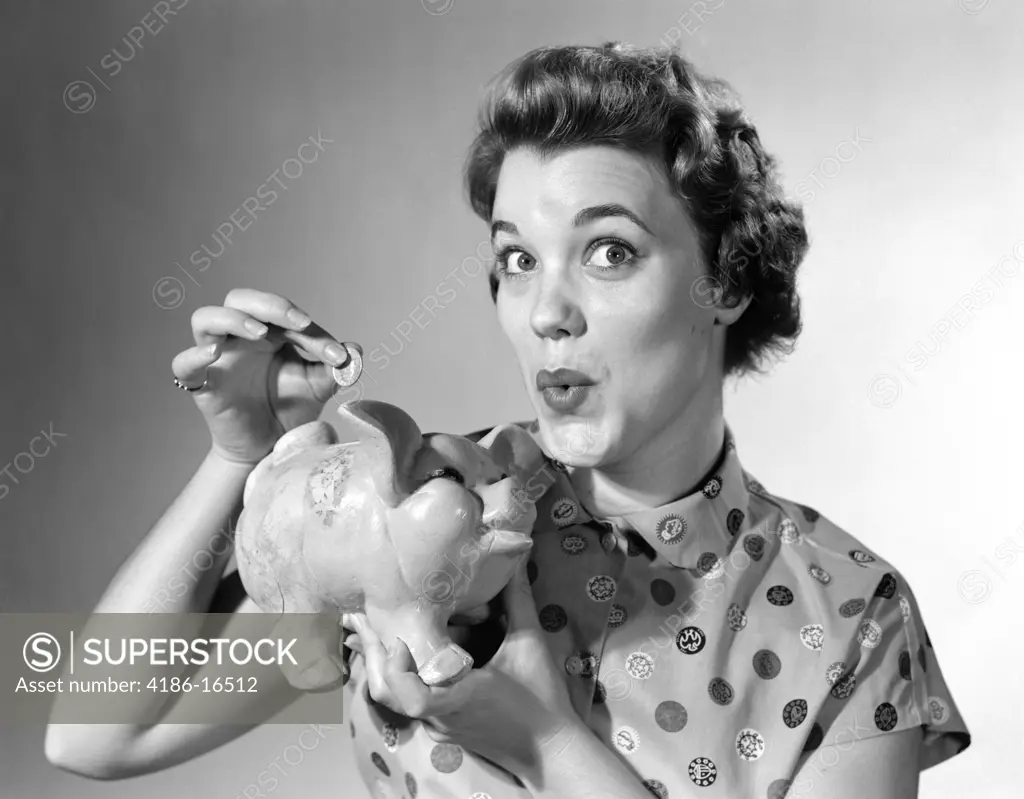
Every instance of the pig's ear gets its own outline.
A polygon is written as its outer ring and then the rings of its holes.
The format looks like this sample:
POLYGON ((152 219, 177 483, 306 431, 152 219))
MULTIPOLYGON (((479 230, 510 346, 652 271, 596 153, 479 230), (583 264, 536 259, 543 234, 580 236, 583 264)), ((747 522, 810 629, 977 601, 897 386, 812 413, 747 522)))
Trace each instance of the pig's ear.
POLYGON ((531 434, 516 424, 505 424, 496 428, 479 442, 489 451, 494 462, 507 472, 513 472, 533 474, 541 469, 545 461, 543 452, 531 434))
POLYGON ((270 453, 260 461, 245 481, 243 492, 243 504, 247 503, 256 485, 278 465, 292 455, 298 453, 307 448, 332 445, 338 442, 337 432, 328 422, 317 420, 297 426, 280 437, 270 453))
POLYGON ((422 446, 422 433, 415 421, 403 410, 390 404, 372 400, 361 400, 342 404, 338 409, 339 415, 352 426, 362 446, 366 448, 373 482, 380 497, 390 507, 397 507, 411 491, 409 478, 417 452, 422 446))

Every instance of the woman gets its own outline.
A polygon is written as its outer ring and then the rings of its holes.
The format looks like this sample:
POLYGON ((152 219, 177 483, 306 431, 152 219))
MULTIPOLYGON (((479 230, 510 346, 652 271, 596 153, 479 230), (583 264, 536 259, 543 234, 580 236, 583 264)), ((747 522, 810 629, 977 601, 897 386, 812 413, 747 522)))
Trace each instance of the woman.
MULTIPOLYGON (((420 682, 403 644, 386 654, 370 630, 347 640, 353 657, 347 699, 359 768, 374 796, 445 797, 582 796, 903 797, 916 795, 919 772, 964 750, 971 738, 945 684, 911 588, 896 569, 812 509, 771 494, 744 470, 723 415, 723 380, 759 368, 771 354, 788 350, 800 331, 796 273, 808 245, 801 211, 783 198, 770 157, 726 84, 702 76, 676 52, 609 46, 539 48, 512 64, 495 87, 468 160, 466 179, 473 208, 490 226, 496 257, 490 285, 502 327, 514 348, 538 418, 527 426, 550 458, 530 557, 502 595, 508 618, 503 642, 487 663, 451 688, 429 689, 420 682)), ((345 348, 284 297, 237 289, 218 307, 201 308, 192 318, 196 345, 173 359, 175 379, 192 393, 212 432, 212 449, 198 472, 115 579, 97 612, 141 611, 178 559, 208 543, 237 512, 244 478, 284 431, 316 417, 335 388, 328 367, 346 363, 345 348)), ((147 728, 50 726, 46 748, 52 763, 105 779, 152 771, 195 756, 239 734, 239 728, 174 724, 170 713, 162 724, 147 728)), ((240 594, 236 572, 217 586, 215 567, 164 611, 254 609, 240 594)))

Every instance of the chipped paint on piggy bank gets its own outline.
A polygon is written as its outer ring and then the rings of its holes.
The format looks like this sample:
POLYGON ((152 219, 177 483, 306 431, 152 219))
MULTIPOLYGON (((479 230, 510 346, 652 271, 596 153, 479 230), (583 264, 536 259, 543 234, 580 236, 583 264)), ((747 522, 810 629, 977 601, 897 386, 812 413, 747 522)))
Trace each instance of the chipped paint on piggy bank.
POLYGON ((447 686, 472 669, 472 657, 448 637, 447 626, 450 615, 486 604, 503 589, 530 548, 536 509, 522 483, 543 466, 544 454, 527 431, 511 423, 494 429, 478 444, 458 435, 423 434, 407 412, 384 402, 363 400, 339 406, 339 414, 358 432, 356 441, 341 443, 333 426, 323 421, 310 422, 287 432, 247 478, 235 540, 239 574, 246 591, 263 612, 282 615, 275 633, 298 637, 297 665, 282 666, 289 683, 302 690, 328 690, 342 683, 344 668, 340 655, 343 613, 357 630, 368 624, 386 647, 400 637, 408 646, 425 684, 447 686))

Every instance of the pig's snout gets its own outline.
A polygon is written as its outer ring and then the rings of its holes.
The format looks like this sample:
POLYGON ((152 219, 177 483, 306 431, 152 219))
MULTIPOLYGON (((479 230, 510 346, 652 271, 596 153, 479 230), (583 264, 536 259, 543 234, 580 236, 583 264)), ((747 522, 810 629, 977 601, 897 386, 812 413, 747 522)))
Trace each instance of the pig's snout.
POLYGON ((513 478, 506 478, 490 485, 477 487, 476 491, 484 501, 484 511, 480 524, 487 528, 531 533, 536 518, 535 497, 531 497, 513 478))

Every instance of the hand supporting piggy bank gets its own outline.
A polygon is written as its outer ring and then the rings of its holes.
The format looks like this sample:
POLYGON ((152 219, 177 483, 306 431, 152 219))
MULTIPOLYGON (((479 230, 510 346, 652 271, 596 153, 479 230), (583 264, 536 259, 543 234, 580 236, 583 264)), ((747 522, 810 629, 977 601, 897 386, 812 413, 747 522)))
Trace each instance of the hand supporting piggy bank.
POLYGON ((378 401, 357 401, 340 406, 339 413, 358 431, 358 441, 340 444, 335 429, 323 420, 309 423, 287 432, 247 478, 235 543, 239 574, 246 591, 262 611, 281 615, 275 634, 301 641, 292 651, 299 664, 281 666, 290 684, 302 690, 326 690, 341 684, 344 667, 340 657, 343 613, 358 631, 368 624, 386 647, 400 637, 408 646, 424 683, 443 686, 461 679, 472 667, 472 657, 448 637, 447 625, 450 615, 486 604, 507 585, 519 561, 529 550, 537 510, 523 488, 523 475, 534 475, 543 465, 543 453, 528 432, 513 424, 494 429, 479 445, 464 437, 440 434, 423 435, 413 419, 398 407, 378 401))

